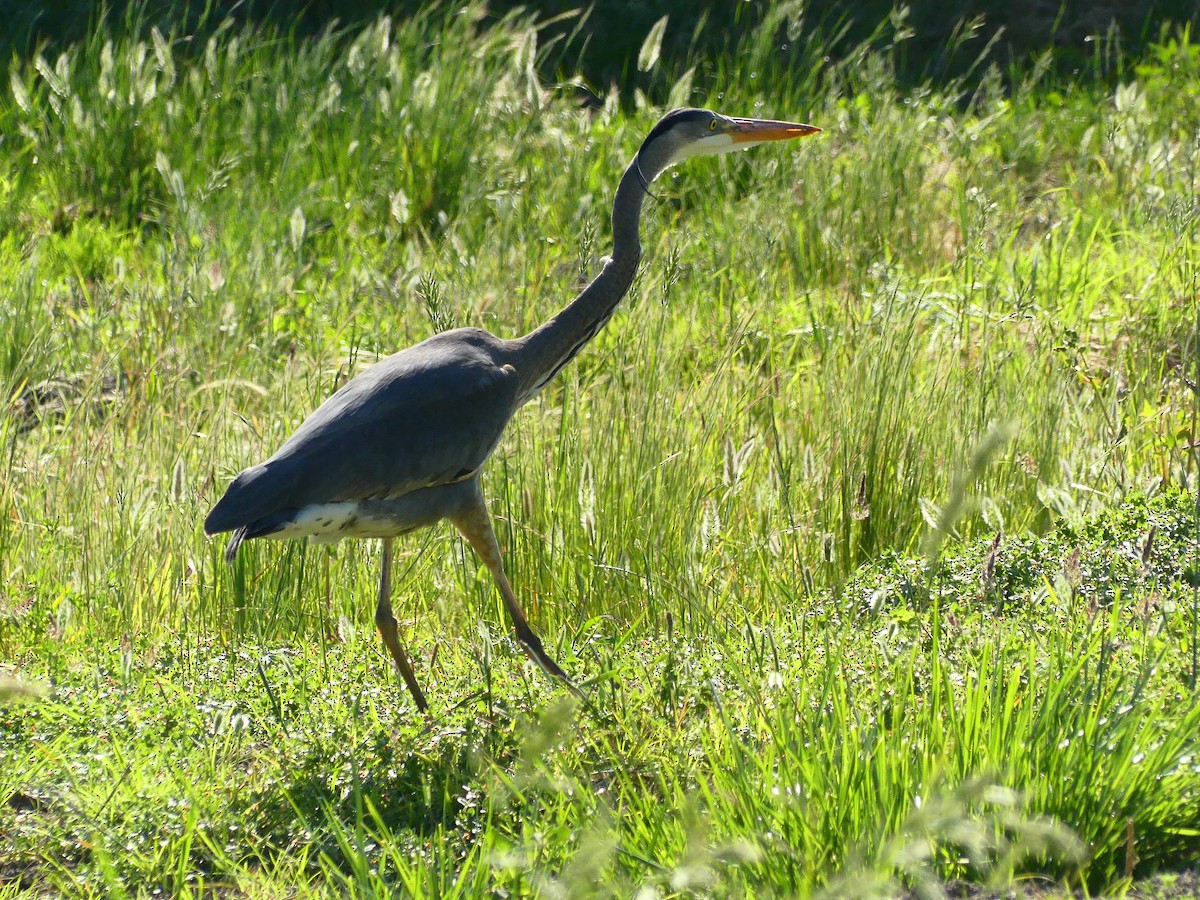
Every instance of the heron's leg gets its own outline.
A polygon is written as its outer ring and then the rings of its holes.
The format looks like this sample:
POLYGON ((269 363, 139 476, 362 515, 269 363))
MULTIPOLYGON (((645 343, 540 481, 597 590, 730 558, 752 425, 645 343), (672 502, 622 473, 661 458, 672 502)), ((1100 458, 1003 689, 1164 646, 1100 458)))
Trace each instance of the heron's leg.
POLYGON ((419 710, 426 711, 428 706, 422 691, 417 682, 410 662, 399 640, 397 623, 394 617, 390 600, 391 588, 391 568, 393 548, 393 538, 384 538, 382 542, 382 559, 378 601, 375 618, 376 624, 382 638, 413 697, 419 710))
POLYGON ((546 651, 538 635, 534 632, 517 600, 504 571, 498 542, 480 490, 476 487, 471 500, 449 518, 471 545, 494 577, 519 640, 530 657, 547 673, 561 680, 577 695, 583 696, 568 676, 546 651))

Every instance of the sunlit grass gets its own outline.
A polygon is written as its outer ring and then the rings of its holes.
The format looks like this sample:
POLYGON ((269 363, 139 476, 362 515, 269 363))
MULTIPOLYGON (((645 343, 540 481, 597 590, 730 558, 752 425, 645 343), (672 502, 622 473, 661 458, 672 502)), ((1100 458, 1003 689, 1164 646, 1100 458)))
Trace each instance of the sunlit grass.
MULTIPOLYGON (((1026 869, 1104 889, 1154 869, 1195 863, 1197 802, 1195 436, 1198 120, 1199 49, 1183 40, 1157 47, 1120 88, 995 80, 898 92, 887 48, 827 61, 823 36, 799 27, 797 6, 777 5, 786 53, 765 29, 673 85, 656 71, 590 110, 544 80, 535 22, 514 16, 483 30, 477 11, 449 9, 300 43, 267 31, 223 29, 202 47, 181 35, 96 35, 58 58, 18 61, 0 111, 0 390, 4 391, 0 622, 0 896, 14 884, 77 893, 408 894, 557 893, 885 896, 952 877, 1001 882, 1026 869), (484 477, 513 583, 553 651, 588 687, 594 710, 574 710, 512 647, 491 578, 447 527, 399 545, 397 612, 436 713, 424 723, 393 680, 371 624, 376 546, 249 545, 232 570, 199 522, 236 471, 268 455, 325 395, 376 358, 450 325, 477 324, 511 337, 548 318, 599 268, 616 177, 665 104, 810 120, 826 130, 820 140, 687 164, 657 183, 642 231, 648 257, 629 297, 593 344, 513 424, 484 477)), ((876 47, 905 37, 891 22, 876 47)))

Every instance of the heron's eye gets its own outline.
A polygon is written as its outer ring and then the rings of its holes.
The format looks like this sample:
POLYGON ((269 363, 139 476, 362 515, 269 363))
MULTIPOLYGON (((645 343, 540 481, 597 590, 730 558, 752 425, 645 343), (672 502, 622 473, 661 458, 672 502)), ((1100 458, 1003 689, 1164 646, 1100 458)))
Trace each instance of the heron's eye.
POLYGON ((718 127, 718 120, 714 119, 710 121, 709 128, 710 131, 716 131, 718 127))

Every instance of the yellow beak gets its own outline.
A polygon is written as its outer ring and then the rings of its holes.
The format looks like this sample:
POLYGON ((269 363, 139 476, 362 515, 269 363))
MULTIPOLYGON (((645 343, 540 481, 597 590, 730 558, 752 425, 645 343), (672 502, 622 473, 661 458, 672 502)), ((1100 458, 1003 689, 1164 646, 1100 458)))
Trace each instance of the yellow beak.
POLYGON ((745 118, 733 118, 734 127, 728 130, 734 143, 759 142, 782 140, 803 137, 820 133, 822 129, 812 125, 780 121, 745 118))

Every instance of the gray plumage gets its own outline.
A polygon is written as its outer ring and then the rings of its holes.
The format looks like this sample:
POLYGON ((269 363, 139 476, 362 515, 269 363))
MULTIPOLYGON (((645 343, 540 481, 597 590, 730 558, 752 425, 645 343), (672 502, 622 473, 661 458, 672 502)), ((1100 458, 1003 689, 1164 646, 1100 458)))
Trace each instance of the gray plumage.
POLYGON ((686 109, 667 114, 648 135, 618 185, 612 216, 613 252, 601 272, 574 301, 539 328, 519 339, 505 340, 473 327, 444 332, 384 359, 347 383, 314 411, 271 458, 240 473, 204 521, 207 534, 233 531, 226 553, 231 562, 244 540, 260 537, 306 537, 324 542, 348 537, 381 538, 384 552, 375 622, 419 709, 427 705, 399 639, 389 599, 393 537, 447 518, 456 525, 492 572, 522 645, 543 669, 575 688, 530 627, 507 580, 478 479, 512 415, 558 373, 606 323, 631 284, 640 259, 639 220, 648 185, 669 166, 688 157, 745 148, 759 143, 818 133, 813 126, 749 119, 732 119, 704 110, 686 109))
POLYGON ((479 469, 496 446, 517 406, 516 370, 503 362, 503 341, 480 329, 468 328, 442 333, 382 360, 340 388, 305 421, 268 461, 241 472, 206 519, 205 530, 211 534, 247 527, 252 537, 261 523, 286 512, 324 503, 393 499, 427 488, 463 480, 479 469))

